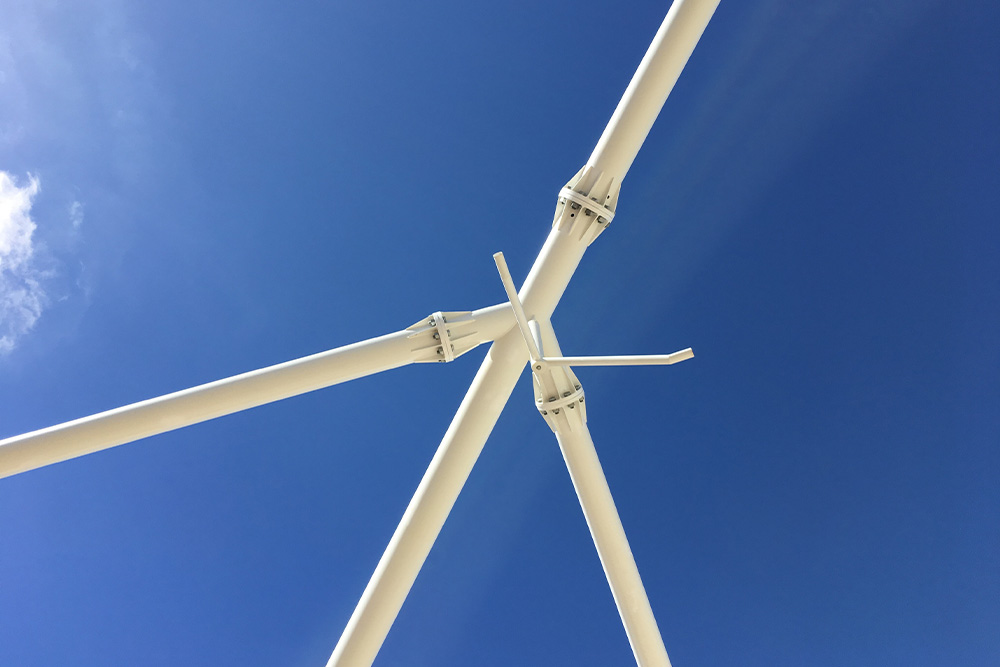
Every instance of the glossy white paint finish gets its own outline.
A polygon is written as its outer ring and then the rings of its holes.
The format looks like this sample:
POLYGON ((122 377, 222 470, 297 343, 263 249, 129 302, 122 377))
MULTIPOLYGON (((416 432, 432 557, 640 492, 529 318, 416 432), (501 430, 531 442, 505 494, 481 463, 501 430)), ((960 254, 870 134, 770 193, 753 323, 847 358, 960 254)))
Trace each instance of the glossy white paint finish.
MULTIPOLYGON (((0 477, 5 477, 212 419, 229 414, 419 361, 427 355, 432 342, 418 340, 411 328, 394 333, 183 390, 0 441, 0 477)), ((513 315, 507 303, 472 312, 476 331, 468 345, 491 341, 514 326, 513 315)))
MULTIPOLYGON (((469 345, 495 341, 441 443, 327 665, 370 666, 530 356, 509 304, 504 303, 474 312, 475 330, 463 339, 469 345)), ((414 327, 399 332, 240 375, 0 441, 0 478, 410 363, 437 360, 427 357, 428 345, 414 346, 414 327)), ((618 188, 720 0, 675 0, 585 168, 572 179, 557 208, 556 221, 519 293, 525 322, 547 323, 590 243, 607 227, 617 202, 618 188)), ((578 428, 556 431, 639 665, 669 665, 584 419, 578 428)), ((434 336, 433 317, 420 325, 420 336, 434 336)), ((558 343, 546 340, 545 347, 558 353, 558 343)), ((563 368, 561 378, 573 377, 570 370, 563 368)), ((656 364, 678 356, 665 354, 656 364)), ((444 354, 448 360, 465 350, 444 354)))
POLYGON ((671 365, 694 357, 691 347, 677 352, 665 355, 628 355, 606 356, 543 357, 543 361, 549 365, 570 366, 627 366, 650 365, 671 365))
POLYGON ((670 663, 654 616, 588 428, 582 421, 572 429, 559 429, 556 436, 598 553, 633 652, 639 667, 669 667, 670 663))
POLYGON ((665 102, 721 0, 675 0, 669 10, 594 150, 587 164, 596 167, 620 183, 629 169, 665 102))
MULTIPOLYGON (((519 331, 510 331, 492 347, 420 484, 326 667, 367 667, 371 665, 502 410, 530 353, 519 331)), ((586 168, 575 177, 587 183, 584 195, 600 190, 599 204, 617 201, 617 189, 720 0, 676 0, 669 12, 587 164, 594 172, 585 175, 586 168)), ((548 321, 590 243, 596 235, 556 225, 551 231, 519 293, 526 320, 548 321)), ((645 636, 646 623, 636 622, 638 636, 645 636)), ((619 550, 611 549, 609 558, 618 558, 619 550)), ((667 664, 651 658, 647 664, 667 664)), ((627 594, 627 607, 634 596, 627 594)))
POLYGON ((470 387, 375 570, 329 661, 327 666, 369 665, 373 662, 415 579, 518 380, 527 357, 520 332, 512 330, 494 343, 470 387))

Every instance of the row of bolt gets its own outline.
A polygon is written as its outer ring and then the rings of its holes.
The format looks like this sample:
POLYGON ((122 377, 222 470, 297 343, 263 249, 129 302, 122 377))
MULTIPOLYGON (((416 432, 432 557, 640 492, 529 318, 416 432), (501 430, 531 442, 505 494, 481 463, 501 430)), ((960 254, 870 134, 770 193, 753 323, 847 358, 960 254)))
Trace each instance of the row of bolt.
MULTIPOLYGON (((562 397, 566 398, 570 397, 572 392, 567 391, 563 393, 562 397)), ((560 408, 553 409, 553 414, 559 415, 561 411, 560 408)), ((558 399, 555 397, 550 397, 548 400, 549 403, 555 402, 558 399)), ((575 403, 572 403, 567 406, 568 409, 575 409, 575 403)), ((541 415, 547 415, 548 411, 541 409, 541 415)), ((581 386, 579 385, 575 385, 575 390, 580 390, 581 386)), ((584 396, 581 396, 579 400, 581 404, 584 400, 584 396)))
MULTIPOLYGON (((443 347, 437 347, 437 354, 443 358, 438 360, 442 362, 445 361, 444 356, 444 351, 443 347)), ((429 326, 436 327, 436 320, 430 318, 429 322, 429 326)), ((440 340, 440 334, 436 332, 432 334, 434 340, 440 340)), ((451 332, 450 329, 446 329, 446 334, 450 336, 451 332)), ((452 352, 454 352, 454 345, 451 345, 452 352)), ((446 322, 446 318, 441 321, 446 322)))
MULTIPOLYGON (((580 209, 581 205, 576 202, 570 202, 570 208, 575 211, 580 209)), ((584 213, 589 217, 592 216, 597 212, 587 208, 584 213)), ((607 221, 605 217, 598 215, 598 224, 605 224, 607 221)), ((560 203, 564 205, 568 202, 566 198, 560 198, 560 203)), ((594 197, 589 198, 600 206, 600 202, 594 197)), ((575 218, 575 213, 571 213, 570 216, 575 218)))

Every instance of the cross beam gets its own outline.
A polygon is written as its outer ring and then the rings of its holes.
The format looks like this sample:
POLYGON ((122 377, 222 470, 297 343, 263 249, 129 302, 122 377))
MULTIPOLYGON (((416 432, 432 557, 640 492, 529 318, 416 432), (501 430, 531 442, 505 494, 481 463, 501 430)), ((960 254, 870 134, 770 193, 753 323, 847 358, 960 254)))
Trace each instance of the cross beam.
MULTIPOLYGON (((586 165, 565 187, 578 196, 560 196, 553 226, 519 293, 525 319, 548 321, 589 244, 605 229, 609 220, 605 210, 613 214, 620 185, 720 0, 675 0, 586 165)), ((326 667, 367 667, 371 665, 516 383, 530 353, 520 332, 512 330, 494 343, 473 382, 378 565, 326 667)), ((647 652, 634 651, 640 667, 669 664, 665 651, 660 659, 646 659, 647 652)), ((559 441, 565 452, 575 443, 559 441)))
POLYGON ((586 425, 582 390, 569 365, 669 364, 691 357, 690 349, 669 355, 618 357, 562 357, 548 321, 588 247, 608 226, 614 216, 620 185, 720 0, 675 0, 587 163, 559 193, 553 226, 519 293, 506 273, 509 303, 463 313, 435 313, 405 330, 203 385, 0 441, 0 478, 410 363, 450 361, 483 342, 494 342, 419 485, 329 661, 328 667, 368 667, 374 660, 415 579, 527 362, 531 359, 537 388, 551 388, 555 407, 549 411, 543 394, 539 410, 555 431, 640 667, 670 666, 586 425), (556 355, 543 356, 546 347, 556 355))

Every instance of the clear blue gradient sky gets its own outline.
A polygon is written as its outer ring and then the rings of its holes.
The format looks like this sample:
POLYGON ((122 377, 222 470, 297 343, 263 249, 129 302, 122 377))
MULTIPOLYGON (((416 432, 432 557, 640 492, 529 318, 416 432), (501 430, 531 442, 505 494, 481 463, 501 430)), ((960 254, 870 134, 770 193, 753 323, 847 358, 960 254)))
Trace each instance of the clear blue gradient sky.
MULTIPOLYGON (((653 353, 694 346, 696 359, 672 368, 581 369, 591 429, 674 665, 1000 665, 1000 268, 1000 10, 996 2, 724 0, 624 184, 615 223, 590 249, 553 320, 567 354, 653 353)), ((667 9, 667 2, 133 2, 5 2, 0 33, 0 162, 5 246, 0 242, 0 438, 407 327, 431 311, 476 309, 505 298, 490 255, 501 249, 520 282, 548 231, 557 191, 584 163, 667 9)), ((408 367, 0 481, 0 665, 324 665, 483 355, 481 348, 452 364, 408 367)), ((530 379, 523 377, 383 647, 375 665, 626 665, 632 656, 554 439, 532 406, 530 379)))

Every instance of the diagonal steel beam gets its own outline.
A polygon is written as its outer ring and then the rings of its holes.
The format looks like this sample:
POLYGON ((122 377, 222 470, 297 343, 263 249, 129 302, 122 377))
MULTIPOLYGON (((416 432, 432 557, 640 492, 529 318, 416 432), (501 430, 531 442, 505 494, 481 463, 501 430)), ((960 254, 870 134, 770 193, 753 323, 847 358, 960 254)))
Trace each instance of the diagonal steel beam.
POLYGON ((0 441, 0 478, 59 462, 322 388, 413 363, 449 360, 482 343, 492 341, 506 332, 515 324, 509 304, 500 304, 468 313, 437 313, 404 330, 143 401, 0 441), (453 332, 447 360, 442 349, 441 332, 453 332), (443 315, 455 317, 445 328, 437 320, 443 315))
MULTIPOLYGON (((561 192, 552 229, 519 294, 527 319, 549 320, 588 246, 607 226, 613 216, 620 185, 659 112, 718 5, 719 0, 675 0, 588 162, 561 192)), ((329 661, 327 667, 369 667, 374 660, 417 575, 488 438, 530 354, 519 331, 511 331, 494 343, 396 530, 329 661)))

